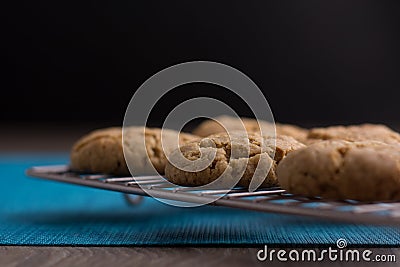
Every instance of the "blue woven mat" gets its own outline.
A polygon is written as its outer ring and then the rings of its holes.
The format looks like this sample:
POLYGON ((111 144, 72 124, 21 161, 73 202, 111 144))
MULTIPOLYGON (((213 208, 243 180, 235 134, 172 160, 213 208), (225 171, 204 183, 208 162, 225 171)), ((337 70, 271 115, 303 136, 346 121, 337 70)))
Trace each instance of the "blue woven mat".
POLYGON ((0 244, 5 245, 222 245, 256 245, 260 244, 277 245, 333 245, 338 238, 345 238, 350 245, 387 245, 400 245, 400 228, 366 226, 323 222, 308 218, 255 212, 218 207, 183 208, 171 207, 149 198, 137 207, 128 207, 120 194, 94 189, 30 178, 24 175, 25 168, 35 165, 64 164, 68 161, 67 155, 32 155, 0 155, 0 244))

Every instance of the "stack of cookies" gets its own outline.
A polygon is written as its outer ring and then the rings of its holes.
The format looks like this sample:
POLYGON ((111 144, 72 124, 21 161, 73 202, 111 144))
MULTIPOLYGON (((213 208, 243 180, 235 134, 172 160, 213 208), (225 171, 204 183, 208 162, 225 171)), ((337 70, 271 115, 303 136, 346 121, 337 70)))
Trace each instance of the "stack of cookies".
POLYGON ((274 125, 268 122, 245 118, 241 119, 224 116, 202 122, 192 133, 180 133, 170 130, 141 127, 129 127, 124 129, 124 136, 121 128, 110 128, 95 131, 80 139, 73 147, 71 153, 71 166, 72 170, 106 173, 117 175, 153 174, 156 172, 163 175, 170 181, 178 185, 191 186, 205 185, 215 181, 229 170, 230 175, 235 172, 235 167, 242 170, 237 178, 238 186, 249 187, 253 179, 260 180, 258 184, 264 187, 280 186, 291 193, 312 197, 321 197, 331 199, 350 199, 364 201, 400 200, 400 134, 383 125, 369 124, 307 129, 292 125, 278 123, 274 125), (204 158, 209 160, 208 164, 196 169, 196 164, 201 163, 204 158), (189 165, 195 169, 187 169, 189 165))

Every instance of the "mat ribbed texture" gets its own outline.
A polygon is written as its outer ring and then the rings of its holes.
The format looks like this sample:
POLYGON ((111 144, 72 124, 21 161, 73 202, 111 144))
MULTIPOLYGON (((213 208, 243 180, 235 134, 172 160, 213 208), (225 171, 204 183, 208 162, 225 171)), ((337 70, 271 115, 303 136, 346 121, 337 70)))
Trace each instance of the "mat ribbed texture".
POLYGON ((389 245, 393 246, 400 245, 400 228, 330 223, 302 217, 245 211, 219 207, 181 208, 168 206, 148 197, 137 207, 129 207, 123 199, 121 194, 25 177, 24 170, 35 165, 65 164, 68 160, 67 154, 26 154, 24 155, 0 155, 0 244, 5 245, 222 245, 256 245, 260 244, 281 245, 332 245, 340 238, 345 238, 349 245, 361 246, 366 245, 389 245))

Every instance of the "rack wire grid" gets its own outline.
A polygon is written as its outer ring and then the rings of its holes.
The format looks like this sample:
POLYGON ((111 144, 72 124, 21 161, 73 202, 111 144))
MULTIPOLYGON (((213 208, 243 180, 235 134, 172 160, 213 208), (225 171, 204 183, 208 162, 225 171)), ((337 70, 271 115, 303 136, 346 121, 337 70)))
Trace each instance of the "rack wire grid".
POLYGON ((27 176, 46 179, 124 193, 127 201, 131 204, 138 204, 143 196, 148 196, 142 187, 146 188, 154 197, 164 199, 193 203, 203 203, 216 195, 223 196, 208 205, 213 205, 257 211, 306 216, 333 221, 368 224, 400 226, 400 202, 360 202, 352 200, 338 201, 329 201, 319 198, 308 198, 291 194, 280 188, 264 188, 251 192, 244 188, 234 188, 230 190, 198 190, 188 187, 171 188, 169 183, 160 176, 118 177, 102 174, 79 173, 70 170, 67 165, 58 165, 54 166, 47 166, 33 167, 27 170, 27 176), (130 197, 136 194, 136 198, 130 197))

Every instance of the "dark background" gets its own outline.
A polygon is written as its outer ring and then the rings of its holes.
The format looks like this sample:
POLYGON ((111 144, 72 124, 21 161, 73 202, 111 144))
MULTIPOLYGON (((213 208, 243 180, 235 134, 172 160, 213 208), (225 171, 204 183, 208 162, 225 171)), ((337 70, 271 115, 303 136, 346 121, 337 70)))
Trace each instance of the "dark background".
MULTIPOLYGON (((2 72, 0 110, 1 121, 8 123, 64 123, 81 124, 98 122, 102 125, 121 124, 126 107, 135 90, 150 76, 168 66, 192 60, 209 60, 228 64, 247 74, 263 91, 269 102, 277 121, 296 123, 303 125, 324 125, 334 123, 380 122, 398 126, 400 86, 400 1, 197 1, 84 1, 78 2, 46 0, 9 2, 2 9, 1 57, 4 68, 2 72)), ((186 99, 196 96, 209 96, 224 100, 242 115, 251 116, 245 105, 222 89, 202 84, 177 88, 157 105, 157 114, 151 117, 156 125, 176 105, 186 99)))

